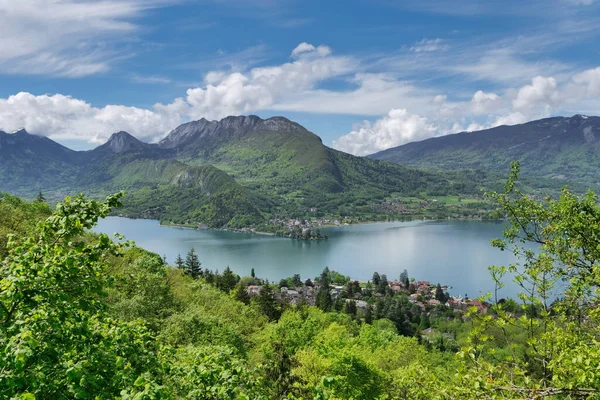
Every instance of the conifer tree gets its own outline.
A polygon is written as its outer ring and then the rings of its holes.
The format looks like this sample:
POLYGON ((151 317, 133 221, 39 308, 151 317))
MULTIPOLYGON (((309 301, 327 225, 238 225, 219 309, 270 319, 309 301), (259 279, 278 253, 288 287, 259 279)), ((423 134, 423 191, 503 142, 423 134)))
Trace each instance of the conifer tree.
POLYGON ((185 262, 186 273, 190 275, 192 278, 196 279, 202 275, 202 271, 201 264, 197 255, 193 247, 187 254, 185 262))
POLYGON ((184 270, 185 268, 185 263, 180 254, 179 253, 175 261, 175 266, 176 264, 177 269, 184 270))

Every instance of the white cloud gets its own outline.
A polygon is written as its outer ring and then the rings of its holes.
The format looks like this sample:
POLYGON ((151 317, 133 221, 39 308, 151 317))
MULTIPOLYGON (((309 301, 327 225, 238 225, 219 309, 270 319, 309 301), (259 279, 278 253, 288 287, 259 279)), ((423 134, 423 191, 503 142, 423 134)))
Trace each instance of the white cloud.
POLYGON ((365 155, 370 154, 406 143, 425 139, 434 135, 436 131, 436 127, 426 118, 414 114, 410 114, 406 109, 392 109, 386 116, 372 124, 367 121, 348 134, 339 138, 333 143, 333 147, 339 150, 358 155, 365 155))
POLYGON ((444 44, 443 40, 439 38, 435 39, 423 39, 417 42, 412 46, 410 48, 411 51, 416 53, 425 52, 433 52, 446 49, 449 47, 444 44))
POLYGON ((492 93, 486 93, 480 90, 473 95, 471 101, 472 109, 474 113, 479 114, 488 113, 498 106, 497 105, 499 98, 498 94, 492 93))
POLYGON ((547 115, 551 112, 553 108, 559 102, 559 94, 557 90, 557 83, 555 79, 551 77, 546 77, 538 76, 533 78, 531 84, 523 87, 519 89, 517 96, 512 103, 514 111, 530 113, 534 112, 538 114, 547 115))
POLYGON ((260 111, 303 112, 368 116, 381 117, 371 123, 362 123, 347 134, 335 141, 335 147, 357 154, 365 154, 412 141, 464 130, 475 130, 506 124, 515 124, 547 116, 565 109, 566 104, 572 109, 583 107, 600 109, 597 99, 600 94, 600 68, 579 71, 568 76, 535 76, 529 82, 492 91, 476 90, 470 93, 454 94, 454 99, 434 88, 427 88, 414 81, 401 80, 396 74, 368 72, 364 62, 354 57, 333 55, 327 45, 318 47, 303 42, 294 50, 295 54, 290 62, 238 71, 211 71, 206 74, 202 85, 188 89, 184 95, 167 104, 157 104, 148 109, 118 105, 95 107, 84 101, 60 94, 35 96, 29 93, 21 93, 0 100, 0 130, 11 131, 23 127, 33 133, 59 138, 77 139, 95 142, 103 141, 114 131, 125 130, 144 140, 156 140, 182 122, 198 118, 219 119, 226 116, 252 113, 260 111), (347 82, 345 89, 324 89, 321 84, 332 80, 347 82))
POLYGON ((131 21, 149 8, 156 6, 168 0, 109 0, 89 1, 67 0, 56 1, 40 0, 0 0, 0 73, 13 74, 37 74, 79 77, 103 72, 109 69, 111 60, 123 56, 111 44, 126 41, 137 27, 131 21))
POLYGON ((29 93, 22 92, 4 99, 0 99, 0 130, 11 131, 24 128, 31 133, 62 139, 75 139, 84 140, 96 143, 103 142, 114 132, 122 130, 128 131, 138 137, 149 141, 154 140, 163 135, 182 121, 176 113, 162 109, 150 110, 118 105, 109 105, 102 108, 96 108, 81 100, 59 94, 35 96, 29 93))

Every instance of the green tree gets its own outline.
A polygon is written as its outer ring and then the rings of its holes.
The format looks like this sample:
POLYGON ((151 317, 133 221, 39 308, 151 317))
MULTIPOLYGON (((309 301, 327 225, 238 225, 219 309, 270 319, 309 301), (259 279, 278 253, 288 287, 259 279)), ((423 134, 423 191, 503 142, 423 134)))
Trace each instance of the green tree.
POLYGON ((247 288, 245 285, 240 282, 235 286, 234 292, 233 290, 234 297, 235 299, 244 303, 245 304, 249 304, 251 299, 248 293, 247 288))
POLYGON ((262 287, 259 294, 256 298, 256 302, 259 308, 264 315, 266 315, 269 320, 274 321, 278 320, 281 315, 281 311, 276 301, 274 292, 270 284, 267 281, 262 287))
POLYGON ((233 272, 228 265, 223 272, 224 273, 217 278, 217 287, 224 292, 229 293, 235 286, 239 280, 237 276, 233 272))
POLYGON ((303 283, 300 275, 298 274, 294 274, 292 278, 292 283, 294 287, 299 287, 303 286, 303 283))
POLYGON ((443 303, 445 302, 445 295, 442 289, 440 284, 438 283, 435 290, 435 298, 439 301, 443 303))
POLYGON ((374 323, 373 322, 373 317, 372 306, 369 304, 367 304, 364 315, 365 323, 370 324, 374 323))
POLYGON ((253 267, 251 270, 251 276, 252 278, 256 278, 255 271, 255 270, 253 267))
POLYGON ((155 380, 160 380, 163 373, 148 331, 137 322, 128 323, 116 320, 109 315, 105 304, 101 301, 106 283, 107 255, 120 253, 122 246, 111 241, 106 235, 86 236, 88 231, 113 208, 120 205, 120 195, 113 195, 103 202, 87 200, 82 196, 67 199, 58 205, 54 214, 38 224, 30 235, 19 238, 13 237, 8 241, 8 255, 0 264, 0 361, 0 398, 113 398, 123 396, 151 395, 159 396, 160 389, 155 380))
POLYGON ((372 282, 375 287, 378 287, 380 283, 381 279, 381 278, 378 272, 374 272, 372 278, 372 282))
POLYGON ((319 278, 319 286, 316 297, 316 306, 325 312, 330 311, 333 303, 331 296, 330 289, 330 275, 329 268, 325 267, 319 278))
POLYGON ((180 270, 184 270, 186 267, 185 262, 182 258, 180 254, 178 254, 176 259, 175 262, 176 267, 180 270))
POLYGON ((406 289, 408 289, 410 285, 410 282, 407 270, 405 268, 402 273, 400 275, 400 282, 402 282, 406 289))
POLYGON ((357 309, 356 302, 353 300, 348 300, 345 302, 344 311, 345 313, 351 315, 356 315, 357 313, 357 309))
MULTIPOLYGON (((600 269, 597 262, 600 258, 600 208, 597 195, 591 191, 580 198, 565 188, 558 199, 547 198, 541 202, 523 193, 517 188, 519 164, 513 162, 510 175, 503 192, 490 194, 510 222, 502 239, 493 240, 492 244, 502 250, 508 250, 519 256, 519 262, 508 266, 491 266, 490 271, 497 288, 488 297, 493 301, 492 310, 495 315, 478 315, 478 322, 470 333, 470 342, 461 352, 464 362, 461 371, 461 382, 458 386, 470 385, 478 390, 472 392, 472 397, 483 398, 493 396, 509 398, 522 398, 534 393, 536 397, 577 398, 596 398, 600 393, 600 350, 597 344, 600 321, 599 305, 600 269), (500 302, 497 295, 507 274, 512 274, 522 291, 519 295, 522 315, 518 318, 506 310, 506 302, 500 302), (518 337, 509 333, 519 331, 526 333, 526 341, 517 342, 518 337), (504 354, 497 352, 498 343, 504 343, 509 351, 504 354), (523 244, 528 242, 535 244, 536 250, 523 244), (494 342, 499 333, 501 340, 494 342)), ((474 316, 476 311, 473 307, 469 315, 474 316)))
POLYGON ((195 279, 199 278, 202 274, 201 264, 197 255, 194 248, 192 248, 187 252, 185 263, 186 273, 195 279))

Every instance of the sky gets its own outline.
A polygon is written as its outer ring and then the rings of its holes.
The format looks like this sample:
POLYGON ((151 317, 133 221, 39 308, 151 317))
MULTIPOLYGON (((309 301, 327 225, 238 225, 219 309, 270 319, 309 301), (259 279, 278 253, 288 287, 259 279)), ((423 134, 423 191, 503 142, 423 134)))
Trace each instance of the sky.
POLYGON ((360 156, 430 137, 520 123, 551 116, 600 115, 600 0, 249 0, 0 0, 0 130, 10 132, 24 128, 30 133, 47 136, 74 149, 90 149, 107 140, 113 132, 126 131, 145 141, 155 142, 183 122, 204 118, 217 120, 230 115, 286 116, 322 137, 324 144, 360 156))

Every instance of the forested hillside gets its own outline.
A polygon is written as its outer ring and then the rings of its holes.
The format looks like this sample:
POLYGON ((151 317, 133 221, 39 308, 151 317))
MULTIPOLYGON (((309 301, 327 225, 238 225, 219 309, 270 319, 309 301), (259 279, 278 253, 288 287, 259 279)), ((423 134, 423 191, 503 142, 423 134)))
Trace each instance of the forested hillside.
MULTIPOLYGON (((382 283, 362 288, 368 307, 359 312, 350 300, 339 306, 330 297, 330 285, 345 277, 325 271, 311 283, 318 292, 315 305, 285 303, 278 300, 279 287, 260 280, 260 266, 252 277, 239 277, 228 268, 220 274, 202 269, 201 256, 191 252, 172 269, 158 256, 124 242, 88 232, 96 222, 120 205, 120 195, 111 196, 103 203, 80 197, 68 198, 52 212, 41 198, 32 204, 4 194, 0 202, 0 397, 15 399, 84 398, 159 399, 494 399, 591 399, 600 396, 598 287, 600 283, 597 239, 600 235, 600 208, 593 192, 582 198, 565 191, 560 199, 537 203, 516 188, 517 163, 504 191, 490 195, 511 221, 504 240, 494 241, 494 245, 523 255, 521 267, 492 267, 490 276, 500 287, 511 270, 525 293, 518 302, 490 297, 490 308, 484 312, 474 306, 464 313, 451 312, 442 302, 426 310, 427 319, 409 312, 407 295, 390 293, 383 285, 383 296, 376 296, 382 283), (520 250, 520 238, 541 244, 539 254, 520 250), (260 293, 254 293, 258 281, 261 285, 260 293)), ((353 282, 347 290, 359 290, 353 282)))
POLYGON ((408 217, 484 216, 486 207, 480 202, 482 190, 496 187, 497 176, 481 172, 467 174, 428 172, 342 153, 324 145, 319 137, 298 124, 282 117, 263 119, 256 116, 237 116, 215 121, 200 120, 181 125, 156 144, 144 143, 126 132, 117 132, 104 144, 90 151, 72 151, 49 139, 22 131, 11 134, 0 132, 0 190, 32 198, 41 191, 51 200, 58 200, 83 191, 96 199, 121 190, 128 192, 120 213, 132 217, 156 218, 166 223, 196 226, 237 228, 251 227, 272 232, 285 231, 287 220, 296 219, 356 220, 377 220, 408 217), (424 201, 433 196, 449 196, 469 197, 471 208, 448 207, 441 201, 433 207, 424 201), (410 207, 398 206, 406 198, 412 198, 410 207))
POLYGON ((559 184, 569 184, 580 183, 597 186, 600 182, 598 178, 600 171, 600 117, 576 115, 570 118, 555 117, 509 126, 501 126, 480 131, 466 132, 438 137, 411 143, 385 150, 369 156, 374 159, 389 161, 409 166, 440 170, 479 169, 490 172, 506 171, 514 160, 520 161, 524 175, 542 177, 554 180, 559 184))

